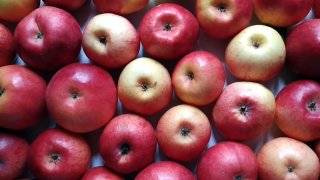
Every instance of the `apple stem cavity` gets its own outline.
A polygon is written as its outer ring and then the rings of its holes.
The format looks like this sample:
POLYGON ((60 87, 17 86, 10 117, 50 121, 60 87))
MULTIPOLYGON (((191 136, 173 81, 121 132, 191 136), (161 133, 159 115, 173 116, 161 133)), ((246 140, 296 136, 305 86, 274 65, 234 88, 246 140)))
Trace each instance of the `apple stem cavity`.
POLYGON ((235 176, 234 179, 235 180, 242 180, 243 179, 241 175, 237 175, 239 176, 235 176))
POLYGON ((166 31, 171 31, 173 27, 173 25, 169 23, 165 23, 163 26, 163 30, 166 31))
POLYGON ((194 78, 194 74, 192 72, 188 72, 187 75, 187 76, 189 80, 193 80, 194 78))
POLYGON ((106 46, 107 42, 107 38, 105 36, 101 36, 100 38, 99 36, 99 42, 104 45, 106 46))
POLYGON ((0 88, 0 98, 4 93, 5 89, 4 88, 0 88))
POLYGON ((295 170, 294 169, 290 164, 288 167, 288 172, 291 173, 295 170))
POLYGON ((308 104, 308 109, 311 111, 316 111, 317 109, 317 103, 316 102, 312 102, 308 104))
POLYGON ((71 93, 71 98, 73 99, 77 99, 79 96, 79 94, 77 93, 71 93))
POLYGON ((129 145, 130 144, 125 144, 127 143, 123 144, 122 144, 120 148, 120 151, 122 155, 125 155, 129 153, 131 149, 129 145))
POLYGON ((221 4, 217 6, 217 8, 221 13, 225 13, 227 10, 227 6, 225 4, 221 4))
POLYGON ((141 85, 141 87, 143 92, 146 92, 148 89, 148 85, 144 83, 141 85))
POLYGON ((260 43, 256 41, 252 41, 252 46, 256 49, 258 49, 260 47, 260 43))
POLYGON ((239 109, 240 113, 241 114, 245 116, 248 112, 248 109, 246 105, 241 105, 239 109))
POLYGON ((41 32, 37 33, 37 34, 36 38, 39 39, 43 39, 44 35, 42 32, 41 32))
POLYGON ((181 128, 180 131, 181 135, 184 136, 188 136, 188 135, 190 132, 191 131, 187 128, 181 128))
POLYGON ((49 162, 51 163, 55 163, 55 164, 59 162, 60 160, 60 154, 58 153, 51 153, 50 156, 49 162))

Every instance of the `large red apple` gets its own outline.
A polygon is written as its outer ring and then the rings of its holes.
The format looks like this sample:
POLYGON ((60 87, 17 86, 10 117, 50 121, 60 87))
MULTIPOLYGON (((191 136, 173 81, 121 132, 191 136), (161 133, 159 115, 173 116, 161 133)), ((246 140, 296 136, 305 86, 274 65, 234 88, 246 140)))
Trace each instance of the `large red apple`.
POLYGON ((309 80, 296 80, 286 85, 279 93, 276 98, 276 119, 275 121, 279 128, 289 137, 303 141, 308 141, 315 140, 320 138, 320 85, 318 82, 309 80))
POLYGON ((121 177, 113 172, 109 170, 104 167, 100 166, 101 167, 95 167, 88 170, 86 172, 82 177, 81 180, 123 180, 125 179, 121 177))
POLYGON ((197 167, 197 174, 198 180, 221 179, 230 179, 239 180, 244 179, 253 180, 257 179, 258 175, 258 167, 255 154, 249 147, 243 144, 229 141, 224 141, 226 142, 221 142, 215 145, 206 151, 199 161, 197 167))
POLYGON ((28 128, 35 125, 43 118, 45 107, 45 103, 46 83, 42 77, 35 73, 25 67, 18 65, 9 65, 0 67, 0 127, 9 129, 20 130, 28 128))
POLYGON ((13 34, 11 32, 7 27, 0 23, 0 66, 8 65, 9 64, 13 61, 15 54, 15 47, 13 38, 13 34))
POLYGON ((216 38, 221 39, 231 38, 247 26, 248 26, 251 20, 253 12, 253 4, 252 0, 231 0, 227 1, 215 0, 196 0, 196 14, 200 25, 205 32, 212 37, 216 38))
POLYGON ((44 3, 50 6, 53 6, 68 10, 75 10, 79 9, 82 5, 84 5, 87 0, 43 0, 44 3))
POLYGON ((14 38, 18 54, 25 63, 32 68, 42 71, 53 71, 66 65, 76 61, 79 53, 80 52, 82 35, 79 24, 73 16, 67 12, 61 9, 49 6, 45 6, 35 10, 18 23, 14 33, 14 38))
POLYGON ((53 76, 48 85, 46 96, 47 110, 48 108, 49 113, 55 122, 64 128, 74 132, 89 132, 97 129, 105 125, 113 116, 116 110, 117 102, 117 92, 115 84, 110 74, 102 68, 91 64, 73 63, 62 68, 53 76))
POLYGON ((93 2, 98 10, 101 12, 108 13, 113 13, 117 14, 122 15, 130 14, 138 11, 142 9, 148 5, 149 0, 93 0, 93 2))
POLYGON ((319 177, 320 167, 318 158, 314 151, 307 145, 297 140, 285 137, 280 137, 271 140, 264 144, 257 154, 257 158, 259 175, 259 179, 263 180, 278 179, 294 179, 313 180, 317 180, 319 177))
POLYGON ((124 114, 116 117, 110 121, 105 128, 102 133, 100 137, 99 146, 99 151, 104 161, 106 166, 115 171, 119 173, 126 174, 132 173, 142 169, 143 168, 154 161, 155 154, 156 150, 156 138, 154 130, 151 124, 145 119, 137 115, 131 114, 124 114))
POLYGON ((195 51, 188 54, 181 59, 176 65, 173 71, 172 78, 172 84, 174 88, 176 95, 183 101, 189 104, 198 105, 206 105, 216 100, 221 93, 223 89, 225 84, 226 78, 224 67, 220 60, 213 54, 209 52, 205 51, 195 51))
POLYGON ((320 0, 314 0, 313 3, 314 1, 313 8, 313 12, 315 17, 319 18, 320 16, 320 0))
POLYGON ((157 6, 148 11, 144 16, 140 23, 139 30, 140 39, 143 47, 146 52, 152 57, 161 59, 166 60, 173 60, 181 57, 191 51, 195 45, 199 36, 199 25, 196 19, 193 14, 183 7, 179 5, 171 3, 165 3, 157 6))
POLYGON ((31 12, 37 8, 38 8, 40 4, 40 0, 3 0, 1 1, 0 2, 0 19, 11 22, 18 22, 26 16, 31 12))

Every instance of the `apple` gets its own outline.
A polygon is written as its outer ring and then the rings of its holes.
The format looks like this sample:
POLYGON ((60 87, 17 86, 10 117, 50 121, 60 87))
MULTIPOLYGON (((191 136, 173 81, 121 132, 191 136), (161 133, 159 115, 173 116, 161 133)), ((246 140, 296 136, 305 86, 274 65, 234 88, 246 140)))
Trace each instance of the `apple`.
POLYGON ((116 117, 109 122, 104 129, 100 137, 99 144, 99 151, 107 167, 119 173, 123 174, 127 174, 135 172, 140 170, 146 166, 154 161, 156 150, 156 138, 154 130, 151 124, 147 120, 140 116, 132 114, 123 114, 116 117))
POLYGON ((296 24, 306 17, 309 12, 311 9, 313 4, 313 0, 278 0, 274 1, 266 0, 253 0, 255 13, 258 18, 262 23, 278 27, 287 27, 296 24))
POLYGON ((197 167, 197 174, 198 180, 213 179, 232 179, 236 180, 247 179, 253 179, 251 180, 257 179, 258 175, 258 167, 256 157, 253 151, 246 145, 236 142, 229 141, 225 141, 216 144, 206 151, 199 161, 197 167))
POLYGON ((196 19, 190 11, 179 5, 171 3, 164 3, 154 7, 145 14, 142 19, 139 26, 139 34, 141 42, 145 52, 154 58, 158 58, 164 60, 174 60, 183 56, 191 51, 195 45, 198 39, 199 35, 199 25, 196 19))
POLYGON ((10 65, 13 60, 15 55, 15 47, 14 42, 13 35, 9 29, 4 25, 0 23, 0 66, 8 65, 9 63, 10 65))
POLYGON ((209 121, 206 115, 199 109, 195 107, 188 105, 183 104, 172 107, 164 113, 158 122, 156 128, 156 135, 159 146, 161 150, 165 155, 171 159, 179 161, 190 161, 194 160, 199 157, 206 147, 210 139, 211 133, 211 126, 209 121))
POLYGON ((88 167, 90 162, 91 155, 91 151, 89 145, 81 135, 77 134, 61 129, 48 129, 43 132, 39 135, 36 138, 31 144, 27 160, 28 166, 32 174, 37 179, 58 179, 62 180, 66 179, 78 179, 84 174, 88 167))
POLYGON ((219 39, 224 39, 231 38, 243 29, 248 26, 251 20, 253 12, 253 4, 252 0, 230 0, 226 1, 216 0, 196 0, 196 15, 200 25, 206 34, 212 37, 219 39))
POLYGON ((277 75, 280 71, 284 65, 286 54, 286 49, 285 44, 280 34, 274 29, 270 27, 263 25, 255 25, 247 27, 243 30, 232 39, 229 43, 225 52, 225 60, 226 64, 232 75, 239 79, 247 81, 266 81, 271 79, 277 75))
POLYGON ((61 0, 43 0, 43 1, 46 5, 58 7, 64 9, 71 11, 79 9, 79 8, 85 4, 86 0, 67 0, 69 1, 61 0))
POLYGON ((33 126, 42 120, 45 110, 45 103, 46 83, 42 77, 25 67, 18 65, 8 65, 0 67, 0 127, 9 129, 18 130, 22 130, 33 126))
POLYGON ((95 167, 88 170, 86 172, 82 177, 81 180, 109 180, 107 179, 114 180, 123 180, 125 179, 121 177, 113 172, 109 170, 104 167, 100 166, 96 167, 95 167))
POLYGON ((182 165, 173 161, 160 161, 162 162, 157 162, 149 165, 139 172, 135 178, 135 180, 150 180, 169 179, 177 179, 190 180, 194 180, 196 179, 193 175, 191 171, 182 165))
POLYGON ((320 166, 319 164, 319 160, 317 156, 310 147, 303 143, 294 139, 286 137, 279 137, 274 139, 273 139, 264 144, 257 154, 258 169, 259 173, 259 177, 261 180, 268 179, 300 179, 317 180, 319 176, 319 170, 320 166))
POLYGON ((53 76, 48 85, 46 95, 47 108, 52 118, 57 124, 70 131, 81 133, 93 131, 103 126, 112 119, 117 107, 117 93, 116 86, 110 74, 102 68, 91 64, 73 63, 62 68, 53 76))
POLYGON ((0 132, 0 179, 15 179, 21 175, 25 169, 26 168, 27 156, 29 148, 29 145, 26 139, 14 134, 5 132, 1 131, 3 132, 0 132))
POLYGON ((121 15, 125 15, 133 13, 138 11, 144 8, 148 5, 149 0, 93 0, 93 2, 96 7, 100 12, 107 13, 113 13, 121 15))
POLYGON ((223 64, 221 62, 215 55, 211 53, 206 51, 199 50, 190 53, 183 57, 176 65, 173 71, 172 78, 172 84, 174 88, 175 93, 180 99, 186 103, 195 105, 200 106, 207 105, 216 100, 223 90, 226 79, 226 76, 223 64))
POLYGON ((110 13, 95 15, 88 23, 84 29, 82 43, 83 49, 88 58, 93 62, 107 68, 119 68, 125 65, 136 58, 138 54, 140 47, 140 41, 136 30, 134 26, 125 18, 121 16, 110 13), (122 51, 125 50, 125 53, 122 51))
POLYGON ((31 12, 37 8, 38 8, 40 4, 40 0, 1 0, 0 3, 0 19, 2 19, 9 22, 18 22, 26 16, 31 12))
POLYGON ((238 141, 251 140, 256 138, 266 132, 271 125, 274 119, 276 106, 275 100, 274 96, 271 91, 264 86, 258 83, 252 82, 246 82, 235 82, 228 85, 224 90, 218 99, 212 111, 213 115, 213 121, 215 125, 219 131, 225 138, 238 141))
POLYGON ((308 21, 303 22, 295 27, 288 35, 285 42, 287 51, 287 57, 286 61, 290 69, 295 73, 301 76, 311 78, 320 78, 320 67, 315 64, 319 64, 320 54, 320 38, 319 40, 320 33, 318 30, 320 27, 320 19, 313 19, 308 21))
POLYGON ((320 85, 318 82, 310 80, 295 80, 284 87, 278 94, 276 98, 276 117, 275 121, 278 127, 289 137, 302 141, 308 141, 315 140, 320 138, 320 107, 319 109, 320 101, 320 85))
POLYGON ((139 114, 148 115, 154 114, 159 111, 166 107, 170 102, 172 98, 173 90, 171 82, 171 78, 169 73, 167 69, 160 63, 150 58, 144 57, 134 60, 125 66, 121 73, 119 77, 118 84, 118 92, 119 98, 123 105, 126 109, 134 112, 139 114))
POLYGON ((315 17, 319 18, 320 16, 320 1, 318 0, 314 0, 313 3, 314 1, 313 8, 312 9, 315 17))
POLYGON ((80 51, 82 35, 79 24, 73 16, 64 10, 55 7, 45 6, 35 10, 18 23, 14 33, 14 41, 15 41, 18 54, 27 65, 36 70, 43 71, 54 71, 70 63, 75 62, 80 51))

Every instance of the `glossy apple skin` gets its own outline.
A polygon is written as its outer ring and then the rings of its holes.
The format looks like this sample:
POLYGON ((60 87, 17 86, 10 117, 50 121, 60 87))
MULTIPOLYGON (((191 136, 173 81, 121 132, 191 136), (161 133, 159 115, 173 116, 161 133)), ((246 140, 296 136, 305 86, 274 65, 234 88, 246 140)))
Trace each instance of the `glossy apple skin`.
POLYGON ((224 39, 231 38, 243 29, 248 26, 251 20, 253 12, 253 4, 252 0, 233 0, 229 1, 213 0, 196 0, 196 15, 200 25, 205 32, 210 36, 219 39, 224 39))
POLYGON ((271 91, 262 85, 258 83, 250 82, 235 82, 227 86, 222 93, 218 99, 213 109, 213 121, 215 125, 221 134, 226 138, 232 140, 241 141, 254 139, 266 132, 270 126, 274 119, 275 115, 275 100, 274 96, 271 91))
POLYGON ((191 51, 195 45, 199 36, 199 25, 196 18, 193 15, 193 14, 183 7, 179 5, 171 3, 165 3, 157 6, 148 11, 141 20, 139 28, 139 34, 142 45, 145 51, 152 57, 164 60, 174 60, 181 57, 191 51))
POLYGON ((276 117, 275 121, 278 127, 289 137, 302 141, 308 141, 315 140, 320 138, 320 107, 319 109, 320 101, 320 85, 318 82, 310 80, 296 80, 286 85, 279 93, 276 98, 276 117))
POLYGON ((123 106, 128 110, 139 114, 148 115, 154 114, 158 112, 167 106, 171 102, 173 90, 171 82, 171 78, 169 72, 163 65, 156 61, 149 58, 143 57, 134 60, 125 66, 120 75, 118 82, 118 90, 119 98, 123 106))
POLYGON ((138 173, 138 175, 134 178, 137 180, 151 180, 170 179, 178 179, 189 180, 193 180, 197 179, 195 178, 190 170, 180 164, 173 161, 160 161, 162 162, 158 162, 151 164, 138 173))
POLYGON ((179 161, 189 161, 194 160, 199 157, 206 147, 209 141, 211 133, 211 126, 209 121, 206 115, 199 109, 193 106, 182 104, 183 105, 178 105, 171 108, 163 114, 157 124, 156 131, 156 135, 159 146, 161 150, 165 155, 171 159, 179 161))
POLYGON ((0 23, 0 66, 2 66, 7 65, 12 63, 15 55, 15 47, 14 42, 13 35, 9 29, 4 25, 0 23))
POLYGON ((27 140, 17 135, 9 133, 4 132, 0 132, 0 165, 1 163, 0 170, 0 179, 14 179, 18 177, 18 176, 22 174, 26 167, 27 158, 29 147, 27 140))
POLYGON ((18 22, 34 10, 39 7, 40 4, 40 0, 1 0, 0 5, 0 19, 2 19, 9 22, 18 22))
POLYGON ((123 180, 125 179, 121 177, 113 172, 109 170, 104 167, 100 166, 101 167, 95 167, 88 170, 87 171, 82 177, 81 180, 123 180))
POLYGON ((275 1, 265 0, 253 0, 254 4, 254 10, 256 15, 261 22, 272 26, 281 27, 287 27, 296 24, 302 20, 304 18, 305 18, 311 9, 313 4, 313 0, 279 0, 275 1))
POLYGON ((311 78, 320 78, 320 67, 314 64, 319 64, 320 60, 320 39, 318 38, 320 34, 318 30, 320 27, 320 19, 314 19, 307 21, 300 24, 289 33, 287 37, 285 42, 287 51, 287 56, 286 60, 290 69, 295 73, 301 76, 311 78))
POLYGON ((64 128, 71 131, 80 133, 93 131, 103 126, 111 120, 116 110, 117 102, 117 92, 115 84, 110 74, 102 68, 91 64, 73 63, 62 68, 53 76, 48 85, 48 89, 46 93, 46 102, 49 113, 55 122, 64 128))
POLYGON ((174 88, 176 94, 180 99, 186 103, 199 106, 207 105, 216 100, 221 93, 223 89, 225 84, 226 78, 224 67, 220 60, 213 54, 209 52, 198 50, 200 51, 195 51, 188 54, 178 61, 173 71, 172 78, 172 84, 174 88))
POLYGON ((258 167, 255 154, 249 147, 243 144, 235 142, 229 141, 225 141, 217 144, 208 149, 201 158, 198 163, 197 170, 197 176, 199 180, 212 179, 244 179, 253 180, 257 179, 258 175, 258 167))
POLYGON ((133 13, 138 11, 144 8, 148 5, 149 0, 93 0, 93 2, 98 10, 101 12, 106 13, 113 13, 121 15, 125 15, 133 13))
POLYGON ((33 175, 38 179, 70 179, 78 179, 84 174, 88 167, 90 162, 91 155, 91 151, 89 145, 81 135, 77 134, 61 129, 49 129, 37 136, 37 137, 32 143, 30 148, 27 161, 28 167, 33 175))
POLYGON ((314 1, 313 8, 313 12, 315 17, 319 18, 320 16, 320 1, 318 0, 314 0, 313 3, 314 1))
POLYGON ((276 179, 274 180, 283 179, 293 179, 314 180, 318 179, 319 175, 319 160, 317 156, 310 147, 303 143, 294 139, 286 137, 280 137, 271 140, 264 144, 257 154, 258 169, 259 173, 259 177, 261 180, 276 179))
POLYGON ((0 100, 0 127, 10 129, 16 130, 20 130, 28 128, 33 126, 39 122, 43 117, 45 109, 45 103, 46 83, 42 77, 30 70, 25 67, 18 65, 8 65, 0 67, 0 87, 1 91, 0 100))
POLYGON ((130 21, 125 18, 121 16, 110 13, 106 13, 97 15, 91 19, 84 29, 82 43, 83 49, 85 53, 91 61, 104 67, 109 68, 119 68, 125 65, 136 58, 138 54, 140 47, 140 42, 138 34, 135 28, 130 21), (105 40, 100 40, 105 38, 105 40), (125 50, 125 53, 122 51, 125 50))
POLYGON ((53 6, 64 9, 71 11, 79 9, 81 6, 85 4, 86 0, 67 0, 69 1, 61 0, 43 0, 43 1, 46 5, 53 6))
POLYGON ((17 52, 23 61, 29 66, 34 69, 42 71, 54 71, 61 67, 76 61, 78 55, 80 51, 82 35, 79 24, 73 16, 67 12, 61 9, 49 6, 45 6, 35 10, 18 23, 14 33, 14 40, 16 44, 17 52))
POLYGON ((100 137, 99 144, 99 151, 107 167, 119 173, 123 174, 127 174, 135 172, 143 168, 154 161, 155 154, 156 150, 156 138, 154 130, 151 124, 145 119, 137 115, 131 114, 124 114, 116 117, 110 121, 105 128, 102 133, 100 137))

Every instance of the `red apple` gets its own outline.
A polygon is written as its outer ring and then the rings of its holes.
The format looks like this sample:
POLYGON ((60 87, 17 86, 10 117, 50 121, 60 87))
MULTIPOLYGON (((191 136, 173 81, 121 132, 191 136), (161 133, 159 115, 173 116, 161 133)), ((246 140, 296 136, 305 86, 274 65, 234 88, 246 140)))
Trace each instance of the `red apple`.
POLYGON ((151 164, 138 173, 138 174, 135 178, 135 180, 151 180, 170 179, 193 180, 197 179, 193 176, 192 172, 182 165, 172 161, 161 161, 163 162, 159 162, 151 164))
POLYGON ((85 4, 86 0, 66 0, 68 1, 64 0, 43 0, 44 3, 50 6, 53 6, 68 10, 76 10, 80 8, 81 6, 85 4))
POLYGON ((303 141, 308 141, 315 140, 320 138, 320 107, 319 109, 320 101, 320 85, 318 82, 309 80, 296 80, 286 85, 279 93, 276 98, 276 119, 275 121, 279 128, 288 136, 295 139, 303 141))
POLYGON ((80 51, 82 35, 79 24, 73 16, 67 12, 61 9, 49 6, 45 6, 35 10, 19 22, 15 30, 14 37, 18 54, 25 63, 32 68, 42 71, 53 71, 75 61, 80 51))
POLYGON ((82 177, 81 180, 124 180, 124 178, 123 178, 111 171, 101 166, 99 167, 95 167, 88 170, 87 171, 82 177))
POLYGON ((188 105, 179 105, 173 107, 164 113, 157 124, 156 131, 156 135, 159 146, 161 150, 165 155, 171 159, 179 161, 189 161, 194 160, 199 157, 206 147, 210 139, 211 131, 211 126, 209 121, 206 115, 199 109, 195 107, 188 105))
POLYGON ((312 8, 315 17, 319 18, 320 16, 320 0, 314 0, 313 3, 314 1, 313 8, 313 10, 312 8))
POLYGON ((226 78, 224 67, 220 60, 213 54, 209 52, 205 51, 195 51, 188 54, 181 59, 176 65, 173 71, 172 78, 172 82, 176 95, 183 101, 189 104, 198 105, 206 105, 216 100, 223 90, 226 78))
POLYGON ((104 67, 109 68, 117 68, 121 67, 125 65, 137 57, 140 47, 140 42, 137 31, 133 25, 125 18, 121 16, 109 13, 104 14, 96 15, 89 21, 84 30, 83 35, 82 43, 83 49, 85 53, 91 61, 104 67), (122 51, 125 50, 125 53, 122 51))
POLYGON ((32 142, 28 156, 28 166, 34 176, 38 179, 56 179, 63 180, 78 179, 84 174, 88 167, 90 162, 91 155, 90 148, 88 144, 82 136, 60 129, 48 129, 41 134, 32 142))
POLYGON ((27 156, 29 148, 29 144, 28 143, 25 139, 17 135, 3 132, 0 132, 0 179, 15 179, 20 175, 22 174, 25 169, 27 160, 27 156))
POLYGON ((93 0, 93 2, 98 10, 101 12, 106 13, 113 13, 117 14, 122 15, 130 14, 138 11, 142 9, 148 5, 149 0, 93 0))
POLYGON ((46 95, 47 110, 55 122, 64 128, 71 131, 80 133, 93 131, 105 125, 113 116, 117 107, 117 92, 115 84, 110 74, 100 67, 90 64, 73 63, 62 68, 53 76, 48 85, 48 89, 46 95))
POLYGON ((317 180, 319 176, 319 170, 320 166, 319 164, 319 160, 317 156, 310 147, 303 143, 294 139, 289 138, 285 137, 280 137, 271 140, 264 144, 257 154, 257 158, 259 173, 259 179, 263 180, 276 179, 296 179, 317 180))
POLYGON ((140 23, 139 30, 140 39, 143 47, 146 52, 152 57, 167 60, 173 60, 181 57, 191 51, 195 45, 199 36, 199 25, 196 19, 193 14, 183 7, 179 5, 171 3, 165 3, 154 7, 145 14, 140 23))
POLYGON ((33 126, 39 122, 43 118, 45 107, 45 103, 46 83, 43 78, 38 75, 25 67, 18 65, 9 65, 0 67, 0 115, 0 127, 9 129, 20 130, 28 128, 33 126))
POLYGON ((224 141, 226 142, 221 142, 213 146, 206 151, 198 163, 197 168, 197 174, 198 180, 215 179, 230 179, 239 180, 244 179, 253 180, 257 179, 258 175, 258 167, 255 154, 249 147, 243 144, 229 141, 224 141))
POLYGON ((275 116, 275 110, 276 106, 274 96, 271 91, 262 85, 258 83, 250 82, 234 82, 226 87, 218 99, 213 109, 213 120, 215 125, 221 134, 227 139, 241 141, 254 139, 266 132, 272 123, 275 116))
POLYGON ((13 60, 15 55, 15 47, 13 38, 13 34, 11 32, 7 27, 0 23, 0 66, 8 65, 9 63, 10 65, 13 60))
POLYGON ((107 167, 119 173, 126 174, 132 173, 142 169, 149 164, 154 161, 155 154, 156 150, 156 138, 154 130, 151 124, 145 119, 137 115, 131 114, 124 114, 116 117, 110 121, 105 128, 102 133, 100 137, 99 146, 99 151, 107 167))
POLYGON ((248 26, 251 20, 253 12, 253 5, 252 0, 230 0, 226 1, 216 0, 196 0, 196 14, 200 25, 205 32, 212 37, 216 38, 221 39, 231 38, 247 26, 248 26))
POLYGON ((31 12, 37 8, 38 8, 40 4, 40 0, 3 0, 1 1, 0 2, 0 19, 11 22, 18 22, 26 16, 31 12))
POLYGON ((305 18, 311 9, 313 4, 313 0, 253 0, 255 13, 258 18, 262 23, 267 24, 272 26, 283 27, 287 27, 296 24, 300 21, 305 18))

